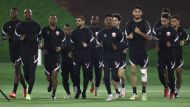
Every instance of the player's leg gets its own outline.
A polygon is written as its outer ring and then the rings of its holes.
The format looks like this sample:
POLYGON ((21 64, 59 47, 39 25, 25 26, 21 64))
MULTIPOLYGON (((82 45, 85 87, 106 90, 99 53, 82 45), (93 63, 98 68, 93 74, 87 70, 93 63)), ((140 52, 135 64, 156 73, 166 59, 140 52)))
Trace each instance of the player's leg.
POLYGON ((174 99, 175 97, 174 90, 175 92, 175 78, 174 74, 175 60, 174 58, 170 57, 171 58, 167 60, 168 75, 169 83, 169 87, 171 91, 170 92, 170 99, 174 99))
POLYGON ((166 70, 165 72, 166 68, 166 64, 165 59, 163 56, 158 56, 158 73, 159 79, 161 83, 164 87, 164 97, 168 97, 169 95, 169 91, 166 79, 166 72, 165 74, 166 70))
POLYGON ((121 87, 120 95, 123 97, 125 96, 125 81, 126 83, 125 78, 125 74, 126 64, 125 60, 124 60, 119 63, 121 64, 118 71, 118 75, 120 79, 120 83, 119 83, 121 87))
POLYGON ((67 94, 66 94, 65 98, 70 98, 71 92, 70 94, 69 81, 69 67, 68 69, 69 66, 65 64, 67 63, 62 62, 61 67, 62 74, 61 72, 62 78, 62 83, 65 90, 67 94))
POLYGON ((140 62, 141 69, 140 70, 141 74, 142 88, 142 100, 147 100, 146 91, 147 82, 148 78, 147 70, 148 62, 148 58, 145 54, 143 55, 142 56, 140 62))
POLYGON ((119 79, 118 75, 119 61, 116 60, 111 63, 111 68, 112 80, 115 82, 113 82, 115 86, 114 89, 115 87, 116 94, 114 95, 114 99, 120 98, 120 93, 118 89, 118 84, 120 79, 119 79))
POLYGON ((74 72, 74 74, 76 87, 77 87, 77 93, 75 95, 75 99, 79 99, 81 93, 80 84, 80 73, 81 63, 79 58, 76 59, 76 57, 73 63, 74 69, 75 74, 74 72))
POLYGON ((98 61, 97 59, 95 66, 95 87, 94 96, 98 96, 98 88, 99 88, 102 76, 102 70, 103 62, 102 61, 98 61))
POLYGON ((26 98, 26 99, 31 100, 31 97, 30 96, 32 92, 35 81, 35 75, 37 64, 38 55, 36 54, 28 57, 29 59, 29 83, 28 92, 26 98))
POLYGON ((84 79, 83 83, 83 87, 82 98, 85 99, 86 99, 86 91, 88 86, 90 73, 93 73, 91 72, 92 70, 92 66, 94 66, 90 63, 92 62, 90 56, 85 56, 83 60, 84 60, 82 65, 83 71, 83 79, 84 79))
POLYGON ((46 79, 48 82, 48 84, 47 91, 50 92, 52 91, 52 83, 51 78, 52 72, 51 71, 53 70, 51 64, 52 66, 51 59, 48 55, 45 55, 44 58, 44 67, 46 78, 46 79))
POLYGON ((180 59, 176 59, 176 67, 175 72, 176 76, 176 80, 175 83, 176 81, 175 95, 176 98, 179 97, 179 91, 182 83, 182 79, 183 67, 183 63, 184 63, 181 57, 180 59))
POLYGON ((15 65, 15 74, 18 76, 16 76, 19 80, 23 87, 23 96, 26 97, 27 91, 27 87, 23 76, 21 72, 21 58, 20 57, 16 60, 15 65))
POLYGON ((137 84, 137 79, 136 75, 137 69, 137 57, 139 56, 135 56, 135 55, 131 53, 131 55, 129 52, 129 60, 131 68, 131 82, 133 93, 131 97, 128 99, 133 100, 134 100, 138 98, 137 91, 137 86, 136 88, 137 84))
POLYGON ((52 85, 52 92, 51 99, 56 99, 56 95, 55 97, 56 93, 58 82, 57 76, 59 71, 60 65, 60 58, 59 54, 56 54, 56 55, 52 57, 52 68, 53 68, 51 77, 52 85))

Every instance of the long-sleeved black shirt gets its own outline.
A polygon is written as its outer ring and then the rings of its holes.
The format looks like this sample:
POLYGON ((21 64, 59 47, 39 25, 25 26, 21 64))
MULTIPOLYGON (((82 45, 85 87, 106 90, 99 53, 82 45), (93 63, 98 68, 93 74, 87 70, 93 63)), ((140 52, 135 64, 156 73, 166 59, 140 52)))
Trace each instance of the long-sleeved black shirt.
POLYGON ((36 22, 32 20, 28 21, 24 21, 19 24, 16 28, 15 33, 17 37, 20 41, 20 46, 21 52, 25 52, 36 53, 38 52, 38 45, 39 37, 41 34, 41 26, 36 22), (20 38, 22 35, 26 35, 25 36, 24 40, 20 40, 20 38))
POLYGON ((71 37, 72 42, 73 40, 74 46, 74 51, 75 53, 82 52, 87 50, 88 51, 91 49, 94 44, 94 38, 92 33, 89 29, 85 28, 80 29, 78 28, 76 29, 73 31, 72 30, 71 37), (81 42, 83 42, 87 43, 87 47, 83 47, 83 43, 81 42))
POLYGON ((98 42, 101 43, 102 43, 103 47, 103 51, 106 52, 119 52, 121 43, 122 42, 123 36, 121 30, 117 29, 118 28, 113 28, 109 29, 105 28, 106 29, 101 29, 103 30, 99 31, 98 36, 98 42), (114 50, 113 48, 113 44, 117 46, 117 50, 114 50))
MULTIPOLYGON (((184 28, 180 27, 178 27, 177 32, 177 33, 179 37, 179 42, 183 40, 186 42, 189 40, 189 36, 185 30, 184 28)), ((183 46, 178 45, 178 48, 177 46, 175 51, 179 53, 182 53, 183 49, 183 46)))
POLYGON ((126 32, 124 32, 128 35, 132 33, 133 33, 133 37, 132 39, 128 39, 129 54, 130 53, 146 53, 146 39, 142 36, 139 34, 135 33, 135 29, 137 26, 140 30, 142 32, 146 34, 150 34, 151 32, 151 30, 149 22, 145 20, 141 20, 140 22, 136 22, 133 20, 129 21, 128 22, 125 29, 126 29, 126 32))
POLYGON ((53 30, 49 27, 51 26, 47 26, 43 28, 42 31, 42 38, 44 38, 44 50, 45 48, 48 52, 49 53, 56 53, 56 47, 61 47, 61 43, 64 37, 64 33, 63 33, 62 29, 56 26, 56 28, 57 29, 53 30))
POLYGON ((16 26, 20 23, 20 20, 18 19, 14 20, 11 20, 7 22, 3 25, 2 31, 2 35, 3 39, 8 39, 10 44, 12 42, 15 41, 16 41, 15 36, 15 30, 16 26))
POLYGON ((159 50, 160 54, 163 50, 163 52, 173 52, 175 47, 179 46, 179 36, 177 34, 176 30, 170 26, 166 27, 167 28, 163 27, 158 28, 155 32, 156 32, 156 37, 158 38, 159 50), (171 45, 171 47, 167 47, 166 44, 168 41, 171 45))
POLYGON ((74 44, 71 39, 71 38, 70 34, 69 36, 65 36, 63 40, 62 41, 61 50, 62 48, 61 54, 62 58, 62 62, 64 60, 72 60, 72 58, 71 58, 67 55, 71 52, 73 52, 74 46, 74 44))

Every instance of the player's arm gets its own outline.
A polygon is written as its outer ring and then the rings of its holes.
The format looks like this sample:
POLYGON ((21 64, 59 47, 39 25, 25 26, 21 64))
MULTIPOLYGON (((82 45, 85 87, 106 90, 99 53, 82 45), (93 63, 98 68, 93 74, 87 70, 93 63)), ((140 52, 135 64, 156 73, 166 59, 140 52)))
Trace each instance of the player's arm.
POLYGON ((167 41, 166 44, 167 47, 175 47, 179 46, 179 34, 178 36, 176 31, 173 31, 171 38, 171 40, 167 41))
POLYGON ((180 41, 180 46, 185 46, 183 45, 187 44, 188 40, 189 40, 189 36, 185 30, 183 28, 182 30, 182 34, 183 40, 180 41))
POLYGON ((151 30, 150 26, 148 22, 146 22, 145 27, 145 33, 141 31, 137 26, 135 29, 135 33, 139 34, 147 40, 152 40, 152 38, 150 34, 151 34, 151 30))
POLYGON ((83 42, 82 41, 83 47, 89 47, 89 48, 95 45, 96 41, 95 43, 95 39, 93 35, 92 31, 89 30, 88 33, 89 39, 89 43, 83 42))
POLYGON ((26 35, 21 32, 21 28, 22 24, 21 23, 17 25, 15 29, 15 36, 17 40, 21 41, 25 40, 26 35))
POLYGON ((7 24, 3 25, 2 32, 2 40, 7 40, 7 34, 8 36, 7 30, 7 26, 5 25, 7 24))

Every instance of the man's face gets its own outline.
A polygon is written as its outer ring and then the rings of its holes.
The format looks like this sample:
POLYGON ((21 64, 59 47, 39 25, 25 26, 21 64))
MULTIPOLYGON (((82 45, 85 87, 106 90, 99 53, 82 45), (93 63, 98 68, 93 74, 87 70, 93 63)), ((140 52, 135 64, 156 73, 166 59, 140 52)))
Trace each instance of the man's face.
POLYGON ((117 19, 119 18, 113 17, 113 19, 112 23, 113 27, 119 27, 120 23, 121 22, 117 19))
POLYGON ((170 22, 171 26, 171 27, 175 28, 179 25, 179 21, 175 18, 173 18, 173 20, 172 18, 170 22))
POLYGON ((161 16, 161 23, 163 27, 167 27, 169 24, 169 19, 165 18, 162 18, 161 16))
POLYGON ((50 15, 49 20, 50 25, 55 26, 56 26, 57 22, 57 17, 55 16, 51 16, 50 15))
POLYGON ((25 19, 28 20, 32 19, 32 11, 30 9, 26 9, 24 12, 25 19))
POLYGON ((82 25, 83 27, 85 23, 85 21, 80 18, 76 18, 76 25, 79 29, 82 25))
POLYGON ((134 9, 132 13, 132 15, 133 15, 135 19, 140 19, 143 13, 141 9, 134 9))
POLYGON ((63 28, 64 34, 65 36, 69 36, 71 32, 71 28, 67 26, 64 26, 63 28))
POLYGON ((106 27, 112 27, 112 23, 113 21, 112 17, 107 17, 104 19, 104 23, 106 27))
POLYGON ((11 18, 15 19, 16 17, 17 19, 18 14, 18 10, 12 10, 11 8, 10 13, 11 18))
POLYGON ((97 16, 92 16, 91 19, 90 23, 92 24, 90 25, 97 25, 99 22, 99 17, 97 16))

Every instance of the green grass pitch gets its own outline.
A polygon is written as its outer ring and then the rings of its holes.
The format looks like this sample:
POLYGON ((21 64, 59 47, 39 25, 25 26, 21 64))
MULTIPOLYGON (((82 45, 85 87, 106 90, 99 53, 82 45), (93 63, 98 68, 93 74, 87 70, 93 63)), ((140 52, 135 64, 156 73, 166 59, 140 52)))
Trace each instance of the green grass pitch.
MULTIPOLYGON (((102 83, 100 88, 99 91, 99 95, 101 96, 95 97, 94 97, 92 93, 90 93, 88 88, 87 95, 87 99, 85 100, 84 101, 81 97, 78 101, 73 98, 73 95, 74 97, 72 85, 71 87, 72 97, 71 99, 64 99, 65 93, 65 92, 62 86, 61 79, 61 75, 59 72, 59 84, 57 90, 57 99, 55 100, 51 100, 50 97, 51 94, 47 92, 47 82, 44 74, 43 67, 38 67, 36 73, 36 80, 31 97, 32 97, 32 100, 30 101, 25 100, 22 94, 22 88, 20 84, 17 91, 17 98, 15 99, 11 99, 9 102, 3 98, 3 97, 0 93, 0 107, 8 107, 12 106, 17 107, 23 107, 27 106, 38 107, 44 106, 45 107, 57 107, 61 106, 70 107, 127 107, 125 106, 132 107, 158 107, 156 106, 163 107, 185 107, 190 106, 190 92, 189 79, 190 75, 189 70, 184 70, 183 77, 183 83, 180 91, 180 98, 179 98, 172 100, 163 97, 163 88, 159 82, 156 68, 150 67, 149 67, 147 92, 148 100, 146 101, 141 101, 141 85, 140 81, 138 81, 138 88, 137 86, 138 91, 139 99, 135 101, 130 101, 129 98, 132 93, 130 84, 126 81, 126 89, 127 93, 125 98, 121 98, 110 102, 106 102, 105 100, 107 96, 106 90, 104 84, 102 83)), ((11 64, 9 63, 0 63, 0 88, 8 95, 11 91, 13 87, 13 81, 14 77, 13 68, 11 64)), ((126 72, 127 76, 130 76, 130 73, 128 69, 126 72)), ((140 79, 140 75, 138 72, 138 80, 141 80, 140 79)), ((113 88, 112 86, 112 91, 114 95, 114 92, 113 88)), ((129 68, 128 66, 127 69, 129 68)))

